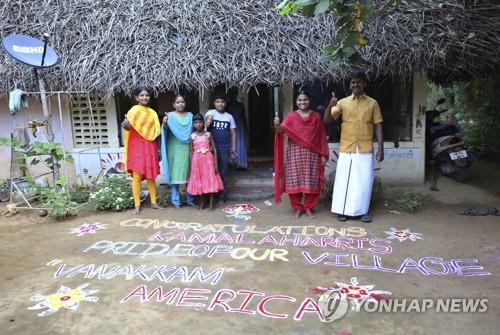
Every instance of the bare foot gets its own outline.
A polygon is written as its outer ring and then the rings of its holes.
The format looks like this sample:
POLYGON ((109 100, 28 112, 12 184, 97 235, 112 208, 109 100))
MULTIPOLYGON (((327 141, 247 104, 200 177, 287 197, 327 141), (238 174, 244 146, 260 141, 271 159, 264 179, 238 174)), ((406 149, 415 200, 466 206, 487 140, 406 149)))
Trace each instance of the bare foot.
POLYGON ((161 209, 161 207, 157 204, 151 204, 151 208, 154 209, 161 209))
POLYGON ((295 218, 299 219, 302 213, 300 210, 296 210, 298 211, 295 211, 295 218))
POLYGON ((139 214, 140 212, 140 207, 135 207, 133 211, 133 214, 139 214))
POLYGON ((314 219, 315 217, 315 215, 310 211, 312 210, 306 210, 306 215, 307 215, 309 219, 314 219))

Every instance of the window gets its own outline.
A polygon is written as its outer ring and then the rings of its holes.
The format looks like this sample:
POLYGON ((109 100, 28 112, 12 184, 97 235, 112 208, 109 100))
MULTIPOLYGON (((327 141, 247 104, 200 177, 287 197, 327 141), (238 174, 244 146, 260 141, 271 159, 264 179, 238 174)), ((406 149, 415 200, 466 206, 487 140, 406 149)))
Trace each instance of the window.
POLYGON ((73 139, 75 148, 76 147, 109 146, 108 122, 106 110, 105 106, 105 102, 102 97, 97 94, 72 94, 70 104, 71 119, 73 130, 73 139))

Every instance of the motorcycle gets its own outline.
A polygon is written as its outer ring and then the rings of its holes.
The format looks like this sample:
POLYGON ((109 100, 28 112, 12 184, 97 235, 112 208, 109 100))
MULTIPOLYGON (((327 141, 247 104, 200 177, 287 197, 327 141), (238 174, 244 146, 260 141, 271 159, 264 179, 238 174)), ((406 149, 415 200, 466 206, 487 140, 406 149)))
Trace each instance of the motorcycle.
POLYGON ((427 131, 426 137, 428 156, 432 164, 441 174, 449 176, 462 183, 466 181, 473 157, 472 152, 466 148, 464 141, 460 133, 459 127, 454 124, 448 124, 434 121, 435 118, 447 111, 447 109, 437 110, 437 106, 442 105, 446 100, 442 98, 438 100, 436 108, 433 110, 426 111, 426 125, 427 131))

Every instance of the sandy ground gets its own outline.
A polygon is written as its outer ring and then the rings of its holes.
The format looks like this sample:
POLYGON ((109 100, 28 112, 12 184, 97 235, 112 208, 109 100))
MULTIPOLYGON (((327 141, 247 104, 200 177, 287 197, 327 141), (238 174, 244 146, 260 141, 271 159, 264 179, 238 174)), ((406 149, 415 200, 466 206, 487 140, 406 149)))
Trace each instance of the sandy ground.
MULTIPOLYGON (((431 194, 434 198, 424 210, 416 214, 389 215, 380 203, 373 211, 374 222, 368 225, 355 220, 340 224, 324 206, 318 208, 316 220, 292 218, 287 199, 280 205, 267 206, 262 200, 252 203, 261 210, 253 213, 247 221, 227 216, 221 209, 209 213, 189 208, 157 210, 146 209, 137 217, 130 212, 93 214, 62 221, 55 221, 28 213, 0 219, 0 334, 345 334, 497 334, 500 327, 500 216, 468 217, 457 214, 469 205, 500 207, 500 198, 494 195, 500 189, 490 183, 486 190, 470 184, 460 184, 448 179, 440 179, 441 192, 431 194), (365 287, 345 286, 350 305, 367 300, 385 302, 416 298, 429 299, 436 305, 439 298, 483 298, 488 311, 471 313, 436 311, 435 305, 424 312, 392 313, 348 310, 342 318, 330 323, 321 322, 317 306, 319 287, 330 287, 339 290, 351 281, 365 287), (388 239, 392 228, 412 231, 415 240, 388 239), (80 234, 71 232, 82 225, 94 223, 105 229, 80 234), (39 309, 27 309, 38 305, 39 309)), ((362 308, 378 306, 372 302, 365 302, 362 308)), ((412 190, 429 193, 424 186, 412 190)), ((478 177, 471 184, 481 184, 478 177)))

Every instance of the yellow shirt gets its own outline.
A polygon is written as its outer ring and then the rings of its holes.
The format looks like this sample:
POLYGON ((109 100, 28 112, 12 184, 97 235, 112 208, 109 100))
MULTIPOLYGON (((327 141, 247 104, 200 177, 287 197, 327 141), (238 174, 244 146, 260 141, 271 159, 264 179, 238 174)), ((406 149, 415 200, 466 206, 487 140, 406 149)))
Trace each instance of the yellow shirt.
POLYGON ((340 145, 340 152, 350 153, 355 152, 357 146, 359 152, 365 153, 369 153, 373 151, 373 131, 374 125, 383 121, 379 105, 376 100, 364 94, 358 98, 354 95, 351 96, 341 99, 337 103, 331 110, 331 114, 334 119, 342 118, 340 145))

